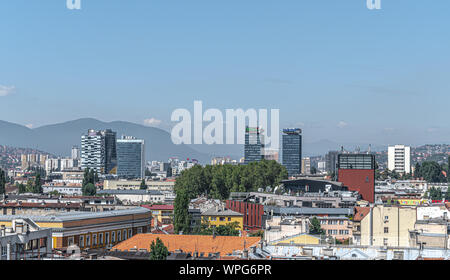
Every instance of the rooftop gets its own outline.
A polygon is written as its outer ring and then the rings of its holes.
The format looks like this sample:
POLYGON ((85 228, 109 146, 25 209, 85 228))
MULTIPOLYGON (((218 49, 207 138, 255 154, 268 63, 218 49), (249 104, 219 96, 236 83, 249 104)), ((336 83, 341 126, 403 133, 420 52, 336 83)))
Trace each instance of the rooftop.
POLYGON ((191 235, 177 235, 155 234, 138 234, 120 243, 112 248, 112 250, 127 251, 134 249, 145 249, 150 250, 151 241, 156 241, 156 238, 160 238, 171 253, 177 250, 181 250, 183 252, 195 252, 202 253, 206 255, 216 253, 220 253, 222 256, 230 254, 234 251, 247 249, 250 247, 259 245, 260 237, 221 236, 191 235))

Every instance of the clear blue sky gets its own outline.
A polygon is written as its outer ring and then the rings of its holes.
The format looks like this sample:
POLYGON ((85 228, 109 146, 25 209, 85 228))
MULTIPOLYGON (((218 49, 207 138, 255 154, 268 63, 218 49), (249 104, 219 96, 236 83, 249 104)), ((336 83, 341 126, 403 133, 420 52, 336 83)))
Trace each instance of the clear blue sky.
POLYGON ((306 141, 330 140, 384 144, 405 143, 450 142, 450 16, 450 0, 382 0, 382 10, 367 10, 365 0, 164 0, 82 0, 82 11, 66 10, 65 0, 1 0, 0 8, 0 119, 35 127, 85 117, 93 117, 104 121, 123 120, 143 124, 145 119, 161 120, 161 127, 169 125, 171 112, 176 108, 193 109, 193 100, 202 100, 205 108, 280 108, 281 126, 298 126, 303 127, 306 141))

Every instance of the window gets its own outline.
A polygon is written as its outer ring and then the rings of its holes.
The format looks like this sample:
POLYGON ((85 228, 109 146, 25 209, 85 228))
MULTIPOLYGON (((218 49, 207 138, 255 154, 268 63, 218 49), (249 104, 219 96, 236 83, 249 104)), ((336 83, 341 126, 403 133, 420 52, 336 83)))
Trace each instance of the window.
POLYGON ((95 246, 97 245, 97 234, 93 234, 93 238, 92 245, 95 246))
POLYGON ((127 238, 127 230, 123 230, 123 237, 125 241, 127 238))
POLYGON ((211 222, 212 221, 216 221, 218 219, 215 217, 210 217, 211 222))
POLYGON ((90 245, 90 235, 87 235, 86 238, 86 247, 89 247, 90 245))
POLYGON ((132 229, 129 229, 128 232, 128 238, 131 238, 133 236, 132 233, 132 229))
POLYGON ((220 217, 219 220, 221 221, 225 221, 225 217, 220 217))
POLYGON ((138 227, 137 230, 138 235, 139 233, 143 233, 143 231, 142 227, 138 227))
POLYGON ((344 225, 344 220, 340 220, 339 223, 339 225, 344 225))
POLYGON ((108 244, 110 243, 110 237, 109 232, 106 232, 105 235, 105 243, 108 244))
POLYGON ((73 237, 68 237, 68 246, 75 244, 74 243, 74 237, 72 236, 73 237))
POLYGON ((386 215, 384 218, 385 221, 388 221, 389 219, 388 215, 387 217, 386 215))
POLYGON ((115 241, 115 236, 116 238, 115 233, 115 231, 112 231, 111 240, 112 243, 116 242, 115 241))
POLYGON ((84 247, 84 237, 82 234, 79 238, 79 245, 81 248, 84 247))
POLYGON ((384 233, 389 233, 389 228, 388 227, 384 227, 384 233))
POLYGON ((2 247, 1 248, 1 256, 3 257, 7 256, 7 248, 8 247, 4 246, 2 247))
POLYGON ((100 233, 99 236, 99 244, 103 244, 103 233, 100 233))
POLYGON ((118 241, 122 241, 121 236, 121 231, 120 230, 118 231, 117 232, 118 241))
POLYGON ((231 217, 228 217, 228 221, 231 221, 231 217))

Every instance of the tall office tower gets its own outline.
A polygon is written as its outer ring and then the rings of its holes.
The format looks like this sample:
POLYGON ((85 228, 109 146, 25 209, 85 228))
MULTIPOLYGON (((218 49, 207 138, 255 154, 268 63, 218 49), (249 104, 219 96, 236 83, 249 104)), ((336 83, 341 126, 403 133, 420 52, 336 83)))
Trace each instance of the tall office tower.
POLYGON ((282 142, 282 163, 286 168, 289 176, 297 175, 301 173, 302 163, 302 130, 298 128, 292 129, 283 129, 282 142))
POLYGON ((80 158, 80 150, 78 146, 73 146, 71 152, 71 158, 74 160, 79 160, 80 158))
POLYGON ((336 173, 337 159, 339 152, 337 151, 330 151, 326 154, 325 159, 325 171, 332 173, 336 173))
POLYGON ((117 170, 117 157, 116 142, 117 140, 116 133, 109 129, 105 130, 99 132, 104 136, 105 153, 105 173, 108 174, 116 174, 117 170))
POLYGON ((305 157, 303 158, 302 159, 302 166, 301 173, 306 175, 310 175, 311 173, 311 161, 310 157, 305 157))
POLYGON ((103 135, 98 131, 90 129, 86 135, 82 135, 81 140, 81 167, 84 171, 85 168, 94 169, 100 174, 104 174, 106 169, 105 168, 105 140, 103 135))
POLYGON ((145 177, 145 144, 144 140, 137 139, 133 137, 127 136, 122 136, 122 139, 117 140, 117 159, 118 163, 117 168, 117 174, 119 178, 134 179, 141 179, 145 177))
POLYGON ((264 141, 263 137, 262 132, 258 127, 255 128, 246 126, 245 138, 244 155, 245 161, 244 159, 244 164, 249 164, 247 163, 260 161, 265 158, 263 152, 264 148, 264 141))
POLYGON ((396 171, 397 173, 408 174, 411 172, 410 157, 410 148, 409 146, 401 145, 396 145, 394 146, 389 146, 388 149, 388 169, 392 171, 396 171))
POLYGON ((369 154, 339 154, 337 166, 338 170, 338 181, 343 183, 344 186, 348 187, 348 191, 358 191, 364 200, 374 203, 375 199, 375 155, 369 154))

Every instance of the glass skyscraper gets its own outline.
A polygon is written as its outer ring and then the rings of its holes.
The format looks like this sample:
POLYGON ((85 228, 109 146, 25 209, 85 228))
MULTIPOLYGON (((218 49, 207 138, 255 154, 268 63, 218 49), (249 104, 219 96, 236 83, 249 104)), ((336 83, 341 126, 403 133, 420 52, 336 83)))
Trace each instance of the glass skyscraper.
POLYGON ((145 177, 145 144, 144 140, 137 139, 133 137, 122 137, 122 139, 117 140, 117 157, 118 159, 117 174, 119 178, 132 179, 141 179, 145 177))
POLYGON ((286 168, 289 176, 296 175, 301 173, 302 161, 302 140, 301 129, 297 128, 292 129, 283 129, 282 142, 282 163, 286 168))
POLYGON ((247 163, 260 161, 265 157, 263 152, 264 148, 264 144, 263 136, 260 129, 257 126, 256 128, 252 127, 246 127, 245 139, 244 156, 244 164, 249 164, 247 163))

